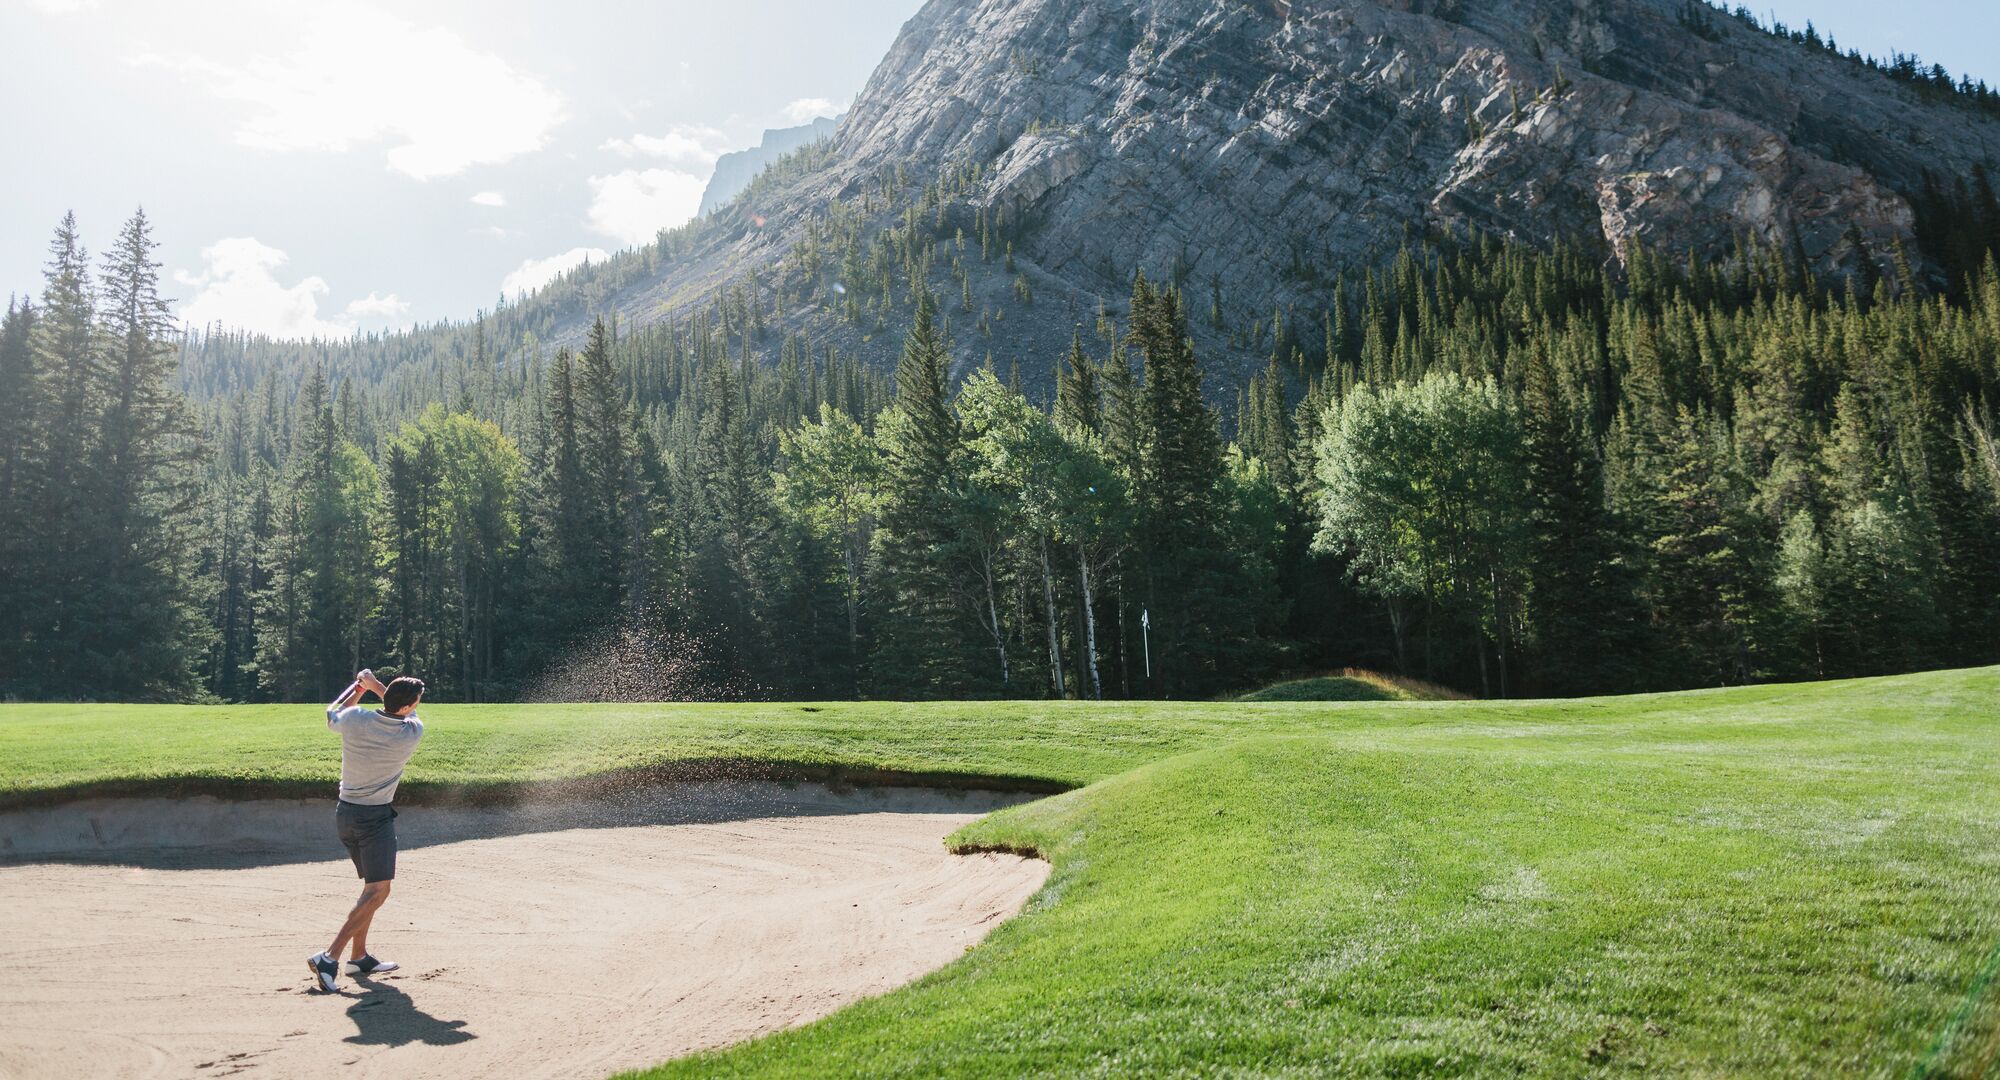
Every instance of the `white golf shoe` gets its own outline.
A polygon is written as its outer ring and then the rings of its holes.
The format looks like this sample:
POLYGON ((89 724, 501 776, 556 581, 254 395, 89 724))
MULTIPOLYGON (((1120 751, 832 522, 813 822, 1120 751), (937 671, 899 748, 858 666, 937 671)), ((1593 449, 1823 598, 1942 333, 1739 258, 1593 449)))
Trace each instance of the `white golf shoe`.
POLYGON ((368 977, 398 970, 400 965, 393 961, 380 960, 367 953, 358 959, 351 959, 345 963, 344 968, 346 974, 353 977, 368 977))

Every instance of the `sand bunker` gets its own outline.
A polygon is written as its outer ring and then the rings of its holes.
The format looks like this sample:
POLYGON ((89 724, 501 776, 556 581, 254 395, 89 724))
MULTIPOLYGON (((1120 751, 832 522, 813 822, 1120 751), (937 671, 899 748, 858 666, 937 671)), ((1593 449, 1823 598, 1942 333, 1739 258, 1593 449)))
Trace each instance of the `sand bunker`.
POLYGON ((837 792, 807 784, 694 782, 644 789, 621 797, 503 807, 405 807, 398 822, 404 846, 394 895, 370 934, 374 953, 399 961, 404 970, 373 981, 343 980, 340 996, 308 993, 304 958, 328 939, 359 886, 332 833, 331 801, 103 800, 0 814, 0 906, 8 924, 0 954, 0 1077, 269 1075, 598 1077, 807 1021, 944 965, 1015 911, 1045 880, 1046 863, 1004 855, 950 856, 939 842, 952 829, 1018 796, 889 788, 837 792))

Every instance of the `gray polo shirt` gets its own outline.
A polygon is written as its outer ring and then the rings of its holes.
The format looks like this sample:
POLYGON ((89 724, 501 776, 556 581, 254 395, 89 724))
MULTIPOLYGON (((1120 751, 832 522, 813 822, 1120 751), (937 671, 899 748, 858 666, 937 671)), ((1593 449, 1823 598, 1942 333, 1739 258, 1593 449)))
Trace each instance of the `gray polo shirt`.
POLYGON ((340 733, 343 747, 339 799, 356 805, 385 805, 391 803, 406 765, 423 735, 423 723, 413 714, 403 718, 391 718, 374 709, 353 706, 343 710, 328 709, 328 727, 340 733))

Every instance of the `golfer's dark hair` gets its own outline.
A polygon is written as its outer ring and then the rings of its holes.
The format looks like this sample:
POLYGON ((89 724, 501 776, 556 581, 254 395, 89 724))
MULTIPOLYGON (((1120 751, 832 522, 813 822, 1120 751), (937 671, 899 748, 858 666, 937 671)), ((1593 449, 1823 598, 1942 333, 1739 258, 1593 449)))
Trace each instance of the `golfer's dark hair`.
POLYGON ((416 702, 426 686, 421 679, 409 676, 402 676, 391 681, 385 689, 383 696, 384 711, 394 713, 416 702))

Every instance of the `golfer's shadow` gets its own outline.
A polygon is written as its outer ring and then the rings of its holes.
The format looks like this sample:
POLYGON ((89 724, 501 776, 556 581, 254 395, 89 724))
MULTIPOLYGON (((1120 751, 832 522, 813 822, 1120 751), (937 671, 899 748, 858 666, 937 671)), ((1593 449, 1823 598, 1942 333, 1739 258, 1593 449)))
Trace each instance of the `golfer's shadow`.
POLYGON ((464 1020, 442 1021, 419 1009, 407 993, 388 983, 356 977, 354 982, 365 990, 358 1001, 345 1011, 358 1027, 357 1033, 343 1040, 348 1043, 394 1047, 415 1043, 444 1046, 466 1042, 478 1037, 464 1030, 464 1020))

